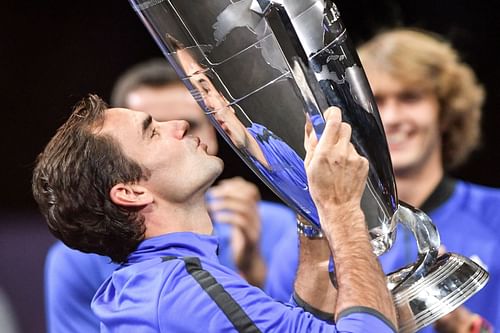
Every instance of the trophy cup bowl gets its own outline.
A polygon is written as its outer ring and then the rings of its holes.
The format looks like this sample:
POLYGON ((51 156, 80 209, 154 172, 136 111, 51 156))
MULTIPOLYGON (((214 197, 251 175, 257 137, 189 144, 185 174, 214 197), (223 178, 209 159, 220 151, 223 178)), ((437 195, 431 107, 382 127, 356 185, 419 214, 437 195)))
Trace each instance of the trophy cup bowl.
POLYGON ((342 108, 342 118, 352 126, 352 142, 359 153, 368 159, 370 167, 362 204, 374 253, 379 256, 389 250, 396 236, 396 225, 401 224, 412 232, 417 243, 418 255, 415 262, 388 275, 387 280, 397 309, 400 332, 412 332, 428 325, 458 307, 486 284, 489 274, 472 261, 457 254, 449 253, 438 257, 439 235, 430 218, 422 212, 398 200, 392 166, 385 136, 377 108, 361 64, 333 1, 323 0, 129 0, 133 7, 177 73, 218 131, 240 157, 276 195, 308 222, 307 230, 312 235, 321 234, 321 228, 316 208, 310 196, 303 161, 305 154, 303 143, 305 122, 309 121, 320 138, 325 122, 322 112, 331 105, 342 108))

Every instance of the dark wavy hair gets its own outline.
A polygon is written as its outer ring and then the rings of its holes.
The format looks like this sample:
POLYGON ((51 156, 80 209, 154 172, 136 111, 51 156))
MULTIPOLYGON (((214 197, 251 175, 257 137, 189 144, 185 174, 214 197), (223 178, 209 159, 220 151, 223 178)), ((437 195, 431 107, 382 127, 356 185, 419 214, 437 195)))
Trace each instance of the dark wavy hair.
POLYGON ((387 73, 409 87, 416 86, 435 94, 440 104, 440 121, 442 144, 442 158, 445 169, 450 170, 464 162, 472 151, 479 145, 481 112, 485 95, 483 87, 479 84, 471 67, 462 61, 457 51, 443 38, 436 34, 421 30, 406 28, 398 28, 380 33, 357 49, 364 67, 379 72, 387 73))
POLYGON ((146 178, 147 172, 139 164, 125 156, 118 142, 108 135, 97 134, 104 121, 104 116, 107 105, 97 95, 89 95, 77 104, 68 120, 63 124, 38 157, 33 174, 32 185, 33 194, 46 221, 51 232, 68 246, 78 250, 107 256, 116 262, 123 262, 145 236, 144 217, 138 212, 116 205, 111 201, 109 191, 117 182, 133 183, 146 178))

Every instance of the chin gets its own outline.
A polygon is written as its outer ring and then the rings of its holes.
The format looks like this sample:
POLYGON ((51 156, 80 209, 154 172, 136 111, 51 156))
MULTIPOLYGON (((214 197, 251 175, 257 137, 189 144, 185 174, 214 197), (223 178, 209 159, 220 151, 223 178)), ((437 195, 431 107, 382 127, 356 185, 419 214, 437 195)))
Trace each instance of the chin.
POLYGON ((396 177, 397 176, 403 176, 407 175, 412 174, 417 170, 418 170, 418 167, 416 163, 407 161, 405 162, 401 161, 398 163, 394 163, 393 161, 393 169, 396 177))
POLYGON ((212 167, 215 175, 216 173, 215 177, 218 177, 222 172, 224 168, 224 163, 222 159, 216 156, 211 156, 212 158, 211 169, 212 167))

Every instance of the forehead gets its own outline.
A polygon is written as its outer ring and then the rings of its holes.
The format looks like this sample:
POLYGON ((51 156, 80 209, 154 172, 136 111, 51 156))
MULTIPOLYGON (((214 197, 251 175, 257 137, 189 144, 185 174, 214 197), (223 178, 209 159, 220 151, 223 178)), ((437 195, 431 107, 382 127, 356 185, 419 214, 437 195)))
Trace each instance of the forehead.
POLYGON ((397 77, 393 75, 383 71, 371 70, 366 71, 370 86, 372 90, 375 95, 388 95, 399 94, 409 92, 418 92, 418 93, 426 91, 425 87, 422 85, 408 82, 408 81, 397 77))
POLYGON ((117 108, 106 109, 105 113, 103 125, 99 133, 111 135, 121 141, 121 139, 129 137, 129 138, 142 136, 142 125, 144 121, 148 116, 148 115, 142 112, 138 112, 127 109, 117 108))
POLYGON ((388 90, 401 89, 405 86, 402 81, 391 75, 386 72, 381 71, 377 70, 365 70, 371 87, 375 90, 388 90))
POLYGON ((152 115, 156 120, 161 121, 184 119, 200 119, 205 117, 201 109, 189 92, 182 84, 174 84, 160 87, 142 87, 133 91, 128 95, 127 102, 128 106, 133 109, 142 111, 152 115))
POLYGON ((177 58, 183 69, 188 76, 190 76, 204 71, 204 69, 199 63, 190 52, 188 49, 182 49, 177 51, 177 58))

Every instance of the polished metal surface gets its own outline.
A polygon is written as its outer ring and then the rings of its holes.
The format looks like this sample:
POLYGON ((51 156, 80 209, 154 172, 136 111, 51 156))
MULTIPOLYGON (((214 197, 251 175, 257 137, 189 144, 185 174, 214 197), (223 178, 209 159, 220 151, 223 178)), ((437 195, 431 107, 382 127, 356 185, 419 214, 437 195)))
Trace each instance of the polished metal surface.
MULTIPOLYGON (((471 260, 457 254, 447 253, 432 263, 424 276, 411 283, 403 283, 392 289, 395 304, 399 318, 399 331, 404 333, 417 331, 457 308, 486 284, 488 280, 488 273, 471 260)), ((387 278, 391 280, 395 276, 391 275, 387 278)))
POLYGON ((429 218, 423 213, 398 201, 391 162, 381 121, 363 69, 333 1, 325 0, 130 0, 133 7, 183 81, 219 132, 251 169, 285 202, 306 220, 319 233, 321 228, 317 212, 308 190, 307 179, 303 163, 305 155, 303 144, 305 123, 310 120, 319 138, 325 125, 323 111, 329 106, 341 107, 343 119, 352 125, 352 141, 358 152, 367 158, 371 166, 362 203, 374 252, 379 255, 389 250, 394 240, 397 223, 402 223, 415 235, 419 252, 415 264, 389 276, 388 281, 399 309, 409 316, 401 315, 403 327, 417 328, 430 323, 462 303, 485 283, 487 274, 464 258, 454 255, 438 259, 439 235, 429 218), (435 303, 428 303, 426 293, 438 296, 435 303), (440 288, 453 288, 444 295, 440 288), (464 268, 450 269, 453 264, 464 268), (442 279, 434 278, 437 273, 442 279))

